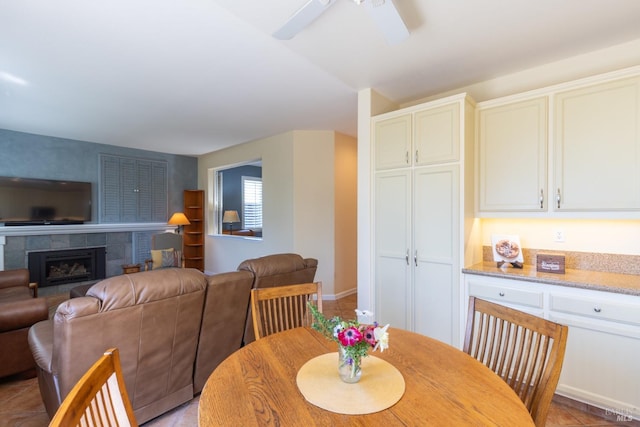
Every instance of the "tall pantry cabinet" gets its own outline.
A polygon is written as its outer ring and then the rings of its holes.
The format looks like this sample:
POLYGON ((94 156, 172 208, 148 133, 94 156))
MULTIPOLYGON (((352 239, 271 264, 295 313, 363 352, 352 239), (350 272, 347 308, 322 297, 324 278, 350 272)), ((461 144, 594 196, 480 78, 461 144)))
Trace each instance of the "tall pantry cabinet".
POLYGON ((461 320, 461 269, 464 265, 464 241, 473 222, 473 134, 474 102, 463 94, 372 117, 374 169, 372 191, 374 214, 372 229, 374 246, 373 256, 376 318, 380 323, 411 330, 459 347, 461 320))

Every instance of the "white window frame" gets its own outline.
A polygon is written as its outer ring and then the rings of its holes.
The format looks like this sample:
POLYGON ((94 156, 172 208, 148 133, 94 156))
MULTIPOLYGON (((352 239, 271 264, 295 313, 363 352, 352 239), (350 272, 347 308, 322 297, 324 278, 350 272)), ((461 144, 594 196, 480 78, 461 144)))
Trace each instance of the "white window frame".
MULTIPOLYGON (((262 229, 263 223, 263 202, 262 177, 242 176, 242 229, 249 229, 257 231, 262 229), (259 203, 255 203, 259 206, 259 222, 256 220, 249 221, 248 216, 252 210, 248 205, 247 199, 250 195, 245 193, 247 182, 259 182, 259 194, 254 195, 259 198, 259 203)), ((254 186, 258 186, 254 184, 254 186)))

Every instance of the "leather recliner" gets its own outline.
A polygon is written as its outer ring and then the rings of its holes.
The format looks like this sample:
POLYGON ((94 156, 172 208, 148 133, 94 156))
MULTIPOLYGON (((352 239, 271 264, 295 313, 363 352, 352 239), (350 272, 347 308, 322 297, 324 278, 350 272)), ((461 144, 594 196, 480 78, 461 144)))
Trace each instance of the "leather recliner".
MULTIPOLYGON (((238 270, 243 271, 250 271, 255 277, 251 288, 261 288, 313 282, 315 277, 318 261, 313 258, 302 258, 299 254, 286 253, 270 255, 258 258, 245 260, 238 266, 238 270)), ((243 341, 245 345, 255 340, 252 316, 250 304, 247 304, 245 326, 243 341)))
POLYGON ((254 275, 246 271, 238 271, 207 276, 195 269, 172 268, 113 277, 97 283, 87 290, 86 295, 68 300, 58 307, 54 319, 36 324, 29 335, 29 343, 37 361, 40 390, 48 415, 52 417, 66 395, 89 366, 110 346, 119 348, 125 381, 138 423, 143 423, 189 400, 202 390, 207 379, 220 362, 241 347, 247 306, 254 275))
POLYGON ((0 378, 12 375, 19 374, 24 378, 29 378, 35 376, 35 362, 29 347, 27 338, 29 329, 33 324, 48 318, 48 307, 45 298, 37 298, 37 283, 29 283, 29 271, 25 268, 12 270, 0 271, 0 349, 0 378))
POLYGON ((126 386, 138 424, 143 423, 193 398, 193 372, 207 284, 203 273, 193 269, 167 269, 112 277, 97 283, 88 290, 86 296, 67 300, 59 306, 52 320, 36 323, 29 332, 29 344, 36 360, 41 394, 48 414, 51 418, 63 400, 78 380, 107 349, 114 347, 119 349, 126 386))

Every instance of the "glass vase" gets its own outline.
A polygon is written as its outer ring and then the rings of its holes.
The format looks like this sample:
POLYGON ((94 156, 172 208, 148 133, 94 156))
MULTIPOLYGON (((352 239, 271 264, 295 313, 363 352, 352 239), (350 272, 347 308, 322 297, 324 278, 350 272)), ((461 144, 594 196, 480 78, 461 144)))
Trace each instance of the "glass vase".
POLYGON ((346 354, 346 348, 339 344, 338 349, 338 372, 341 380, 347 383, 355 383, 359 381, 361 377, 362 372, 360 364, 360 359, 356 360, 353 359, 346 354))

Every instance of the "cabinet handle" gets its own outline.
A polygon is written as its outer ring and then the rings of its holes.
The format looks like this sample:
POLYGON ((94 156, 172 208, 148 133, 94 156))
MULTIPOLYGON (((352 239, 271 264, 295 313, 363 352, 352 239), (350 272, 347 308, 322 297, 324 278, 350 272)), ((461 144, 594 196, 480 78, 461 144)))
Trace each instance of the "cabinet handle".
POLYGON ((597 306, 595 307, 594 308, 594 312, 599 313, 601 312, 601 308, 597 306))
POLYGON ((506 296, 505 295, 505 293, 503 292, 499 292, 499 296, 502 297, 506 296))
POLYGON ((407 266, 408 265, 410 265, 409 260, 409 249, 407 249, 405 258, 407 266))
POLYGON ((561 200, 561 193, 559 187, 557 190, 556 201, 557 199, 557 208, 560 208, 561 200))
POLYGON ((417 253, 417 249, 414 254, 414 262, 416 267, 418 266, 417 253))
POLYGON ((409 153, 410 152, 406 151, 405 156, 405 160, 406 164, 409 164, 409 153))
POLYGON ((415 162, 417 165, 418 161, 418 150, 416 150, 415 153, 415 162))
POLYGON ((539 203, 540 201, 540 209, 543 209, 544 207, 544 196, 543 189, 541 189, 540 192, 539 203))

